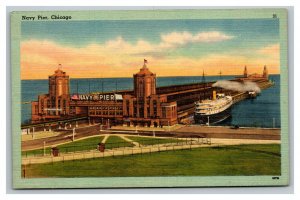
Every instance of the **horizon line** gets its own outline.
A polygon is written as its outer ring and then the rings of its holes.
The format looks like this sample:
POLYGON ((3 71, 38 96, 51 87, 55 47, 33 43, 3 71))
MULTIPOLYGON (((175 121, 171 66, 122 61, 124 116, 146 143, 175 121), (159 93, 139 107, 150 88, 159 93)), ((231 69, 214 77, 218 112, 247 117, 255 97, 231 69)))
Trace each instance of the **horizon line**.
MULTIPOLYGON (((127 76, 129 77, 90 77, 74 78, 69 78, 72 79, 99 79, 116 78, 132 78, 132 76, 127 76)), ((202 77, 202 75, 194 76, 196 75, 193 75, 189 76, 156 76, 157 78, 172 77, 202 77)), ((243 76, 243 74, 231 74, 227 75, 221 75, 221 77, 230 76, 243 76)), ((48 78, 38 78, 36 79, 19 79, 22 80, 48 80, 48 78)), ((215 75, 205 75, 205 77, 218 76, 220 75, 217 74, 215 75)), ((280 75, 280 73, 271 73, 273 74, 268 74, 271 75, 280 75)))

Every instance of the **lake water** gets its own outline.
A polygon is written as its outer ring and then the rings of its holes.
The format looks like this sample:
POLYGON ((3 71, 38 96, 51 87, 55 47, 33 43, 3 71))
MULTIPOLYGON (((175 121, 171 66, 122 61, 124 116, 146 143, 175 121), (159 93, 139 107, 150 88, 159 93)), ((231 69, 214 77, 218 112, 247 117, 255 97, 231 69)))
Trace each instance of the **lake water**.
MULTIPOLYGON (((255 99, 247 99, 235 104, 232 108, 232 116, 233 117, 219 125, 231 125, 233 124, 241 126, 270 127, 280 127, 280 75, 270 75, 270 79, 274 81, 275 85, 265 90, 255 99)), ((94 78, 92 79, 70 79, 70 89, 71 93, 77 93, 83 94, 93 92, 124 90, 128 89, 133 90, 133 78, 94 78)), ((22 102, 36 101, 39 94, 44 94, 48 93, 48 80, 21 80, 21 95, 22 102)), ((190 77, 157 77, 157 86, 165 86, 177 84, 183 84, 201 82, 203 77, 192 76, 190 77)), ((31 104, 22 104, 22 123, 30 122, 31 114, 31 104)), ((206 76, 204 81, 228 80, 234 78, 234 76, 206 76)))

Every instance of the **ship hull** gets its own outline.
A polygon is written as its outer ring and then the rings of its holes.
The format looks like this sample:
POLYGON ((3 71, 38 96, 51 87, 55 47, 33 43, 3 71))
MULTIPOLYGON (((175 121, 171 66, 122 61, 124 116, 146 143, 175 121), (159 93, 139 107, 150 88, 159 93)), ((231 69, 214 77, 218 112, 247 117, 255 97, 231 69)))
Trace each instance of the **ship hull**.
POLYGON ((221 122, 227 119, 231 116, 231 107, 229 107, 229 108, 219 113, 214 114, 210 115, 203 115, 196 113, 194 115, 194 120, 196 124, 203 124, 207 125, 210 124, 216 124, 221 122))

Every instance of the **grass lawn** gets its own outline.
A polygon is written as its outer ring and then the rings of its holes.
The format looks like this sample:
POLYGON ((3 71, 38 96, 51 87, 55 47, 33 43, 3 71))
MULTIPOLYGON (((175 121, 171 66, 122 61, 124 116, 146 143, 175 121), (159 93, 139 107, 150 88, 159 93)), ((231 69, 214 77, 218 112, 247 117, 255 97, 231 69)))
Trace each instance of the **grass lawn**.
POLYGON ((131 147, 135 146, 133 144, 122 139, 121 137, 117 136, 109 136, 106 142, 105 143, 105 148, 108 149, 116 148, 125 147, 131 147))
MULTIPOLYGON (((104 136, 96 136, 94 137, 93 137, 76 141, 60 145, 56 146, 58 147, 60 152, 62 153, 69 152, 82 151, 96 149, 98 144, 99 143, 103 140, 104 136)), ((39 149, 35 150, 29 150, 31 151, 22 152, 23 157, 24 156, 28 155, 42 155, 43 153, 43 149, 39 149)), ((46 154, 50 154, 51 148, 46 148, 46 154)))
MULTIPOLYGON (((141 144, 142 145, 151 145, 160 144, 173 143, 177 143, 177 140, 178 139, 157 138, 140 137, 133 136, 130 136, 126 137, 132 140, 141 144)), ((180 142, 182 142, 182 140, 178 140, 180 142)))
POLYGON ((37 164, 26 166, 26 177, 104 177, 147 176, 192 176, 190 175, 203 176, 242 175, 280 175, 281 157, 279 144, 260 144, 258 145, 242 145, 218 147, 201 148, 197 148, 190 150, 185 150, 169 151, 157 153, 101 158, 96 159, 78 160, 62 162, 57 162, 46 164, 37 164))

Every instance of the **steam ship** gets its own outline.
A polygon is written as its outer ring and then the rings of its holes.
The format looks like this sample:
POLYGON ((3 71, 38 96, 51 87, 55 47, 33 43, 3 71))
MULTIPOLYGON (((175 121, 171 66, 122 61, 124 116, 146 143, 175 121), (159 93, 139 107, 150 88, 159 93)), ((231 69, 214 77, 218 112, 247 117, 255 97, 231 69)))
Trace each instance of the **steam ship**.
POLYGON ((214 92, 213 90, 213 99, 211 100, 206 100, 195 102, 194 121, 198 124, 204 124, 206 125, 215 124, 223 121, 231 116, 231 107, 233 104, 233 100, 231 96, 224 96, 226 95, 222 93, 216 94, 215 90, 214 92))

